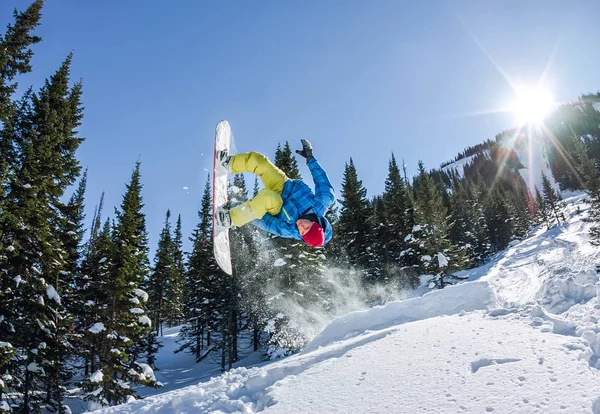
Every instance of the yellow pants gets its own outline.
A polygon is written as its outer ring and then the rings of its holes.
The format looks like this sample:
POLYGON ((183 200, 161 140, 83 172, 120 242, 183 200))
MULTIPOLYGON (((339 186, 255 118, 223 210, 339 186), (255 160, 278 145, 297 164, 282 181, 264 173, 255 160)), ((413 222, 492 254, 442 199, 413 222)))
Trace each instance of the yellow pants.
POLYGON ((266 156, 256 152, 251 152, 233 155, 230 164, 230 170, 234 173, 250 172, 259 176, 265 187, 253 198, 231 209, 230 213, 233 224, 240 227, 255 219, 261 219, 266 212, 274 216, 279 213, 283 205, 283 201, 281 196, 285 183, 288 179, 284 172, 270 162, 266 156))

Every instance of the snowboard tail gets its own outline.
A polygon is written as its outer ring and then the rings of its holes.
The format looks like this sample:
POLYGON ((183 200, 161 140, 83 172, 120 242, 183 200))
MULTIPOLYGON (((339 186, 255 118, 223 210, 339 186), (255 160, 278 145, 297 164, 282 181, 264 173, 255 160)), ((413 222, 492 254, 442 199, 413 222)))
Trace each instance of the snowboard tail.
POLYGON ((231 254, 229 236, 229 229, 215 225, 215 209, 228 203, 227 184, 228 171, 217 162, 216 153, 220 150, 226 150, 228 153, 230 149, 231 133, 231 129, 227 120, 221 120, 216 127, 214 149, 213 175, 212 216, 213 236, 214 256, 220 268, 226 273, 232 275, 231 254))

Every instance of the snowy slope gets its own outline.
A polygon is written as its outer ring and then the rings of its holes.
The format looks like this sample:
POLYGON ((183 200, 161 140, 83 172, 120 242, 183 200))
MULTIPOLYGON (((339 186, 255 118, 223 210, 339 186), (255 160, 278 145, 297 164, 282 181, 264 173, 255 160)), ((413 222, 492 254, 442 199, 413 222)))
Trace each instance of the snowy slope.
POLYGON ((479 154, 472 155, 461 159, 450 164, 442 168, 441 170, 450 175, 455 171, 460 177, 464 177, 464 170, 466 166, 472 164, 475 157, 482 154, 489 158, 489 152, 486 150, 479 154))
MULTIPOLYGON (((536 187, 542 192, 542 173, 546 175, 556 190, 559 190, 559 186, 554 180, 547 157, 547 142, 546 138, 541 138, 541 133, 537 134, 532 130, 531 138, 527 139, 520 138, 515 140, 513 136, 509 134, 503 136, 501 143, 503 147, 513 149, 524 168, 518 171, 534 196, 536 187)), ((464 176, 464 170, 466 166, 471 164, 476 157, 482 155, 490 159, 490 155, 488 150, 483 150, 480 153, 463 158, 442 168, 442 171, 450 174, 455 170, 460 177, 464 176)))
MULTIPOLYGON (((546 147, 548 140, 540 134, 530 133, 530 138, 526 139, 519 139, 517 145, 514 145, 514 150, 522 164, 525 168, 518 171, 533 195, 536 187, 542 192, 542 174, 545 174, 556 190, 559 190, 559 186, 554 180, 549 164, 547 156, 548 151, 546 147)), ((512 145, 512 137, 505 137, 503 144, 508 147, 512 145)))
POLYGON ((501 254, 485 266, 468 271, 469 282, 405 301, 348 314, 333 321, 301 353, 279 361, 252 368, 238 368, 199 384, 148 397, 143 400, 101 411, 105 413, 131 413, 146 412, 169 413, 255 412, 286 413, 306 412, 315 413, 409 413, 424 412, 449 413, 600 413, 600 303, 598 277, 593 268, 600 258, 598 249, 590 246, 587 239, 588 226, 576 212, 576 205, 581 203, 582 196, 568 199, 570 219, 566 224, 546 232, 541 230, 501 254))

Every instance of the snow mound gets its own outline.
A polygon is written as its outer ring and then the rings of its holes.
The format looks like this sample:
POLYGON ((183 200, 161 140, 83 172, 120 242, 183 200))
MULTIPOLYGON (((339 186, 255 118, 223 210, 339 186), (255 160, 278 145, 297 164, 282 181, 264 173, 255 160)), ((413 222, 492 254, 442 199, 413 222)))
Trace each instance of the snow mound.
POLYGON ((409 322, 440 316, 491 308, 495 303, 495 297, 487 282, 471 282, 445 288, 447 289, 433 291, 423 296, 410 299, 405 301, 393 302, 367 310, 353 312, 338 318, 333 321, 316 337, 308 344, 305 350, 310 351, 337 341, 343 340, 363 334, 368 331, 384 329, 409 322))
POLYGON ((540 302, 549 312, 557 314, 562 313, 566 311, 576 304, 588 302, 596 296, 596 282, 598 278, 596 274, 591 272, 584 272, 579 275, 585 277, 584 281, 577 280, 577 276, 569 276, 563 279, 555 279, 547 281, 540 292, 540 302))

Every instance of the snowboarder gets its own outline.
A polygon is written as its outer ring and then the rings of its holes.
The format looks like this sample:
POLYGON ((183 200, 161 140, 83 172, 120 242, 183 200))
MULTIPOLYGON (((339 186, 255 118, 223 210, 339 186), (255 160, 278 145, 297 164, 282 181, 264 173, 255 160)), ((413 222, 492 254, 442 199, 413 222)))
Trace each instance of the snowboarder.
POLYGON ((313 247, 323 246, 332 238, 332 227, 324 216, 334 201, 334 190, 325 172, 314 157, 311 143, 307 140, 301 139, 303 149, 295 151, 305 158, 315 184, 315 194, 303 180, 289 179, 283 171, 271 163, 267 157, 257 152, 252 152, 230 155, 225 151, 216 151, 217 162, 231 173, 251 172, 259 176, 265 187, 253 198, 230 209, 225 206, 218 207, 215 212, 215 224, 223 227, 242 226, 250 222, 258 227, 281 237, 298 239, 313 247))

